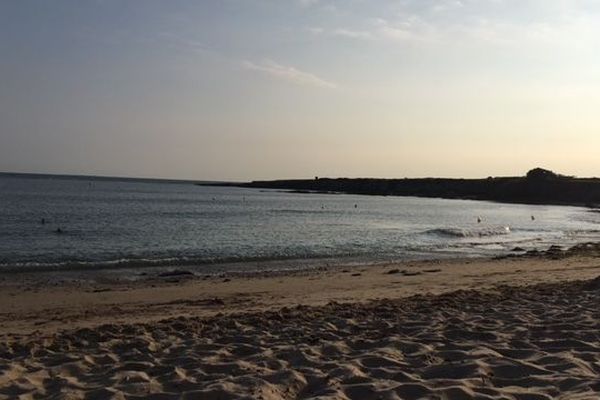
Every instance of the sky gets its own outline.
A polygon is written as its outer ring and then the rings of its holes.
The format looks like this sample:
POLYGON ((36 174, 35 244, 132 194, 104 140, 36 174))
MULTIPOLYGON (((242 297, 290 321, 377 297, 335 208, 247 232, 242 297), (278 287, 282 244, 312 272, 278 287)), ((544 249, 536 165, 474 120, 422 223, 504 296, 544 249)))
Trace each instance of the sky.
POLYGON ((0 171, 241 181, 257 179, 330 177, 476 177, 520 175, 537 166, 576 176, 600 176, 600 2, 581 0, 167 0, 162 1, 88 0, 0 0, 0 171))

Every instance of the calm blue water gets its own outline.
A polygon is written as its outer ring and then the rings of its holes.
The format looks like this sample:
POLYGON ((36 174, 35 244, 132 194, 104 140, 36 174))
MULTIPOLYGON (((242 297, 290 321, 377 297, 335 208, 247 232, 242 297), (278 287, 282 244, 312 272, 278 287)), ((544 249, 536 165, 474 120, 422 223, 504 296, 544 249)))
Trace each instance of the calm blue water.
POLYGON ((0 269, 26 269, 161 265, 196 265, 207 270, 223 262, 330 258, 344 260, 358 259, 375 261, 456 256, 485 256, 506 253, 516 246, 528 249, 544 249, 553 244, 566 245, 600 239, 600 214, 574 207, 512 205, 487 202, 396 197, 340 195, 299 194, 251 189, 202 187, 189 184, 101 181, 90 179, 45 179, 0 176, 0 269), (57 228, 63 230, 62 234, 54 233, 57 228))

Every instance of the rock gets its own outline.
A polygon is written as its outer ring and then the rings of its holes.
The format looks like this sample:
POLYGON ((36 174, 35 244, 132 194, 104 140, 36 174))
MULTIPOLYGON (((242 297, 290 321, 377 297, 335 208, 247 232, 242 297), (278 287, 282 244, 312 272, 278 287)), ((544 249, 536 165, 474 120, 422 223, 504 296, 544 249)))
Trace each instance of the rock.
POLYGON ((398 269, 393 269, 388 271, 387 270, 386 274, 395 274, 400 273, 400 270, 398 269))
POLYGON ((522 248, 517 246, 518 247, 515 247, 510 251, 515 252, 523 252, 526 250, 522 248))
POLYGON ((600 276, 597 277, 584 283, 584 285, 583 285, 585 290, 600 290, 600 276))
POLYGON ((174 270, 170 271, 167 271, 159 274, 159 277, 171 277, 176 276, 193 275, 193 273, 189 271, 185 270, 174 270))
POLYGON ((560 178, 560 175, 552 171, 541 168, 535 168, 527 172, 526 176, 527 180, 536 181, 541 181, 556 180, 560 178))
POLYGON ((216 297, 209 300, 208 299, 208 304, 213 305, 223 305, 226 303, 220 298, 216 297))

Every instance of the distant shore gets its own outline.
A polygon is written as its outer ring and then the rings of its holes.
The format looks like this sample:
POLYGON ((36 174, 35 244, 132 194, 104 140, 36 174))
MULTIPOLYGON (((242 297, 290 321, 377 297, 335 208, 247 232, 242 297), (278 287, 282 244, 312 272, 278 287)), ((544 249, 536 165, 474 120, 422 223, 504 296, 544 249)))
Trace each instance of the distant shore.
POLYGON ((58 179, 65 180, 86 181, 109 182, 128 182, 151 183, 191 184, 221 184, 224 182, 212 181, 203 181, 184 179, 155 178, 133 177, 106 176, 102 175, 89 175, 67 174, 26 173, 18 172, 0 172, 0 178, 42 179, 58 179))
POLYGON ((252 188, 287 190, 296 193, 335 193, 389 196, 409 196, 454 199, 496 201, 496 202, 543 205, 566 205, 595 208, 600 207, 600 178, 577 178, 560 175, 540 168, 529 171, 525 177, 489 177, 485 179, 447 179, 443 178, 393 179, 358 178, 323 178, 287 180, 257 181, 242 183, 198 183, 199 185, 214 186, 230 186, 252 188))

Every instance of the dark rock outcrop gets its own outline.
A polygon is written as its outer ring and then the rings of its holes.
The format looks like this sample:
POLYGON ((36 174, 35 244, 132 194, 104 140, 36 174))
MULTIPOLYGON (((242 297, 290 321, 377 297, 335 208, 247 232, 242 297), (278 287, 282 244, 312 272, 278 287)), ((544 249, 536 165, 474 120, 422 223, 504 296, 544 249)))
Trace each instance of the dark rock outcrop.
POLYGON ((537 168, 530 171, 523 177, 491 177, 484 179, 460 179, 430 178, 408 179, 340 178, 328 178, 289 180, 259 181, 244 183, 228 184, 230 186, 329 193, 337 193, 429 197, 460 199, 487 200, 514 203, 570 205, 593 207, 600 203, 600 178, 575 178, 557 174, 548 170, 537 168))

